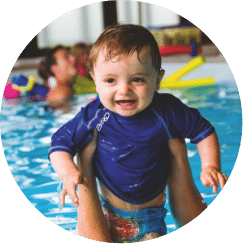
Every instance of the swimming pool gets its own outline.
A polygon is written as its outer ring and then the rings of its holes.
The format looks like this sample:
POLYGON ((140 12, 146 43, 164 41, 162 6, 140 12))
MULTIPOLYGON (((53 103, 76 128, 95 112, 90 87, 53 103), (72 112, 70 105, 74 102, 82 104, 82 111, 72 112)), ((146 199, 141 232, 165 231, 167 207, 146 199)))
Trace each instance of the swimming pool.
MULTIPOLYGON (((74 116, 80 108, 81 105, 85 105, 93 95, 76 96, 71 112, 63 113, 60 110, 53 113, 46 111, 42 104, 27 104, 23 102, 14 104, 3 101, 1 111, 1 129, 2 143, 4 150, 6 159, 13 176, 18 185, 29 201, 47 218, 63 228, 67 230, 74 230, 77 222, 76 209, 68 197, 61 213, 59 210, 59 197, 57 189, 59 185, 60 180, 52 168, 47 156, 51 135, 63 124, 74 116)), ((215 86, 211 87, 206 87, 175 90, 165 90, 159 92, 170 92, 178 97, 190 106, 198 108, 202 115, 210 121, 216 129, 220 141, 222 157, 222 170, 229 176, 234 166, 238 153, 241 139, 242 121, 242 114, 239 93, 235 81, 231 78, 226 80, 225 75, 217 72, 216 77, 217 81, 215 86)), ((194 180, 201 194, 203 194, 205 200, 209 205, 214 199, 209 188, 205 195, 205 190, 200 181, 200 160, 195 145, 188 143, 188 153, 194 180)), ((169 211, 165 220, 169 232, 173 232, 177 227, 169 211)), ((167 65, 166 70, 179 68, 167 65)), ((200 72, 195 75, 201 77, 200 72)), ((211 64, 208 68, 214 69, 211 64)), ((170 210, 167 202, 166 208, 170 210)))

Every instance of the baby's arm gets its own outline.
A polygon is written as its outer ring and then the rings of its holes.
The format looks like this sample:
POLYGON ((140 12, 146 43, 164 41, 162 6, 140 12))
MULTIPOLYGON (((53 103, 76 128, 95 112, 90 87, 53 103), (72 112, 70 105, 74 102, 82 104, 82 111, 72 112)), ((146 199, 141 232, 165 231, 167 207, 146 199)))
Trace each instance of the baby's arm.
POLYGON ((191 108, 184 104, 178 99, 172 96, 167 95, 167 99, 162 102, 167 102, 168 110, 168 125, 172 124, 175 126, 171 128, 172 133, 175 133, 175 137, 177 137, 177 133, 179 133, 181 138, 190 138, 192 143, 196 143, 201 159, 202 165, 201 182, 206 186, 213 186, 213 192, 217 193, 218 183, 219 181, 222 188, 227 180, 227 176, 221 173, 220 152, 219 144, 218 139, 213 127, 210 122, 203 118, 197 109, 191 108), (174 127, 176 129, 174 132, 174 127))
POLYGON ((76 187, 80 182, 82 179, 82 175, 77 168, 73 160, 73 156, 69 153, 60 151, 57 151, 50 154, 50 160, 54 169, 59 176, 63 182, 63 189, 61 195, 61 205, 64 205, 65 201, 65 197, 67 193, 68 193, 72 201, 77 208, 78 206, 78 198, 76 192, 76 187))
POLYGON ((49 151, 49 158, 51 162, 54 169, 57 173, 63 182, 63 188, 61 196, 61 204, 64 204, 65 196, 68 193, 75 206, 78 206, 78 198, 76 192, 76 186, 80 183, 84 183, 87 187, 87 182, 85 178, 83 178, 81 172, 77 168, 73 160, 74 155, 79 151, 87 147, 92 137, 92 133, 86 127, 84 121, 83 109, 71 120, 64 125, 57 131, 53 134, 49 151))
POLYGON ((221 172, 220 150, 218 139, 216 132, 215 132, 210 135, 197 144, 198 151, 201 159, 202 169, 201 176, 201 180, 205 187, 206 186, 213 186, 213 193, 217 193, 218 185, 219 182, 222 189, 225 184, 227 180, 227 176, 221 172))
MULTIPOLYGON (((88 182, 87 178, 83 176, 80 165, 80 163, 78 169, 73 160, 73 156, 70 154, 64 151, 55 151, 50 154, 50 160, 54 169, 57 173, 63 182, 63 189, 61 195, 61 205, 64 205, 65 201, 65 197, 68 193, 70 197, 75 206, 78 207, 79 203, 79 201, 78 197, 76 193, 76 186, 79 184, 83 184, 83 188, 86 189, 88 186, 88 182)), ((97 131, 94 130, 91 138, 83 150, 83 153, 87 154, 84 160, 91 162, 94 155, 96 149, 97 139, 97 131)))

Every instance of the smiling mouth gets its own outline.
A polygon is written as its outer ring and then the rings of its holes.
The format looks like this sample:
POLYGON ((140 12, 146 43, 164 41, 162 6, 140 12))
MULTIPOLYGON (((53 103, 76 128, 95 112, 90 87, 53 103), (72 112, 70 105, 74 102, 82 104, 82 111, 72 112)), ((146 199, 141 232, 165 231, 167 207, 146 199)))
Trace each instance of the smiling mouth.
POLYGON ((127 110, 132 109, 134 108, 136 104, 136 100, 120 100, 118 101, 115 102, 121 107, 121 109, 127 110))

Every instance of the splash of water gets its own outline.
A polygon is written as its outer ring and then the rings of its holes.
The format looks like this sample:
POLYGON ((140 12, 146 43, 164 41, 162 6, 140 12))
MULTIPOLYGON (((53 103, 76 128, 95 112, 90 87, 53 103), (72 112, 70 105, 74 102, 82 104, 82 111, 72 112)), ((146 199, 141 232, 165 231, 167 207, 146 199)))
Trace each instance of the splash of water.
POLYGON ((60 182, 57 188, 58 196, 58 207, 60 213, 62 211, 61 196, 62 186, 62 182, 60 182))
POLYGON ((211 194, 208 194, 207 191, 208 187, 206 185, 205 190, 205 191, 202 195, 203 198, 212 197, 213 200, 216 196, 216 194, 215 193, 211 194))

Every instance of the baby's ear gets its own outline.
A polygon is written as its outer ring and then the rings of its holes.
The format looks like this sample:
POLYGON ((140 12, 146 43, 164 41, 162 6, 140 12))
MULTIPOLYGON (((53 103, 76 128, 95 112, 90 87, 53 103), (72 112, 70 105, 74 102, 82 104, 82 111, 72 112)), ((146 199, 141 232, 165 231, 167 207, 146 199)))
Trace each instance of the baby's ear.
POLYGON ((89 72, 90 75, 93 80, 94 80, 94 73, 93 72, 89 72))
POLYGON ((164 69, 160 69, 160 76, 159 74, 160 78, 160 82, 162 80, 165 73, 165 70, 164 69))
POLYGON ((162 68, 159 72, 159 73, 156 83, 156 90, 157 92, 160 88, 160 83, 165 73, 165 70, 163 69, 162 68))
POLYGON ((57 71, 57 68, 58 70, 57 65, 53 64, 54 65, 51 65, 50 69, 53 74, 57 74, 55 73, 59 71, 57 71))

